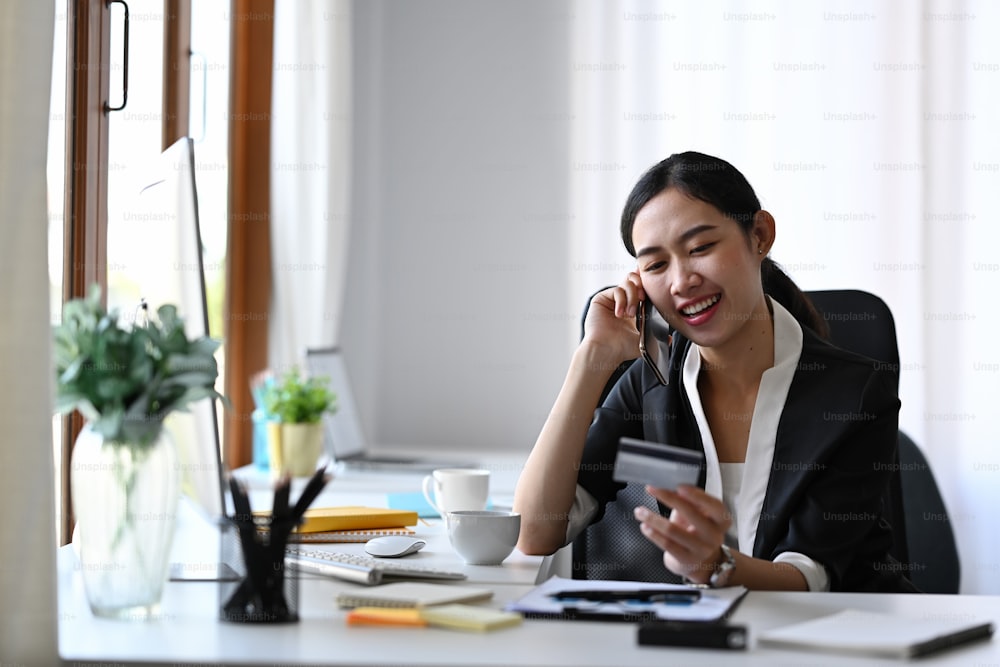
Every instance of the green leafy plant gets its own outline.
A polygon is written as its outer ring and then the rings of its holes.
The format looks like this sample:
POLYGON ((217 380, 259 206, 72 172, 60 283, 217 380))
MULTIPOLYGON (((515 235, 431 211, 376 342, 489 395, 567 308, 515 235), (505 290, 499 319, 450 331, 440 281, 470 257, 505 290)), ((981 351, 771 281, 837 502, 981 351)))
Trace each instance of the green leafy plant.
POLYGON ((280 422, 289 423, 314 423, 319 421, 324 413, 332 413, 336 411, 336 396, 328 387, 328 378, 306 378, 300 375, 298 369, 294 367, 280 379, 266 387, 264 395, 264 403, 266 411, 280 422))
POLYGON ((163 305, 145 326, 126 326, 120 323, 118 311, 106 312, 100 301, 100 288, 95 285, 86 299, 76 299, 65 303, 62 323, 53 329, 57 390, 56 409, 63 414, 77 409, 90 423, 92 428, 107 440, 147 446, 159 437, 165 417, 173 411, 183 411, 193 402, 206 398, 226 400, 213 389, 219 372, 214 353, 220 343, 207 337, 189 340, 175 306, 163 305))

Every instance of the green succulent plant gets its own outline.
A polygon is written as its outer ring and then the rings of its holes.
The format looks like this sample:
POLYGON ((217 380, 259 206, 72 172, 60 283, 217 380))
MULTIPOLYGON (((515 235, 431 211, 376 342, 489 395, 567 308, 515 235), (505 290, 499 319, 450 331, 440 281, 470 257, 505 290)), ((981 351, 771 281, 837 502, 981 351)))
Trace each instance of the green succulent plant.
POLYGON ((280 422, 289 423, 314 423, 319 421, 324 413, 332 413, 336 411, 336 396, 328 387, 329 382, 327 378, 314 377, 306 378, 300 375, 299 370, 294 367, 279 380, 274 382, 267 387, 264 394, 264 403, 266 411, 280 422))
POLYGON ((213 388, 219 371, 214 354, 220 343, 207 337, 188 340, 175 305, 162 305, 145 326, 121 324, 117 310, 106 312, 100 301, 100 288, 95 285, 86 299, 76 299, 65 303, 62 323, 54 327, 53 336, 57 392, 56 409, 63 414, 77 409, 104 440, 148 446, 159 437, 165 417, 174 411, 184 411, 193 402, 207 398, 226 400, 213 388))

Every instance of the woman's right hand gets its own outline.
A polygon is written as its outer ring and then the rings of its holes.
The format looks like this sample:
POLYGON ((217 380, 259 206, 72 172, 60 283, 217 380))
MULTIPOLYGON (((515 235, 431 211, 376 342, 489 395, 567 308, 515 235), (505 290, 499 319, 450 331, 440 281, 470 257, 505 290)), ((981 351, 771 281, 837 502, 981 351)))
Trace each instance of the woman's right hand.
POLYGON ((606 361, 616 364, 639 357, 639 336, 636 327, 636 316, 639 303, 646 298, 638 272, 630 272, 620 284, 597 293, 592 299, 584 323, 584 336, 582 344, 588 344, 602 351, 602 356, 606 355, 606 361))
POLYGON ((599 292, 592 298, 584 324, 584 339, 574 353, 563 385, 519 477, 513 507, 522 516, 518 547, 525 554, 551 554, 565 545, 588 431, 603 391, 609 379, 621 363, 638 356, 638 334, 634 321, 640 299, 645 297, 638 274, 630 273, 619 285, 599 292))

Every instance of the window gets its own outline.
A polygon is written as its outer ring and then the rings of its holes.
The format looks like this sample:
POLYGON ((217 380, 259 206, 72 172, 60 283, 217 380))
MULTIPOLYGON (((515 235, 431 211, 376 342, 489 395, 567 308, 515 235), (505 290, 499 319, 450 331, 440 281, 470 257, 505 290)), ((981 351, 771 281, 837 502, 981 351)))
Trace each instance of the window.
MULTIPOLYGON (((130 8, 128 101, 122 112, 100 113, 104 100, 95 101, 103 87, 110 90, 110 104, 121 104, 124 73, 124 8, 118 4, 107 5, 104 0, 56 0, 56 24, 53 37, 53 69, 48 160, 49 246, 51 320, 58 323, 64 300, 84 296, 93 282, 105 286, 109 304, 137 302, 141 289, 129 277, 129 256, 136 243, 141 243, 141 226, 129 217, 129 202, 133 201, 146 164, 162 150, 164 112, 163 80, 177 70, 164 67, 164 22, 168 16, 179 22, 190 21, 189 0, 169 0, 165 5, 135 4, 130 8)), ((215 336, 221 336, 226 218, 226 109, 228 102, 228 39, 228 18, 214 2, 196 0, 198 20, 207 22, 197 32, 207 54, 203 68, 214 80, 192 77, 199 90, 196 101, 202 151, 198 152, 198 184, 204 194, 201 203, 208 264, 213 270, 208 279, 215 336)), ((73 521, 68 502, 70 445, 82 423, 78 417, 53 418, 58 541, 65 543, 70 540, 73 521)))
MULTIPOLYGON (((266 321, 247 323, 224 317, 224 309, 254 307, 266 313, 269 279, 265 267, 269 257, 267 176, 269 172, 270 64, 273 0, 240 0, 221 4, 213 0, 165 0, 161 3, 134 3, 129 13, 129 92, 125 110, 108 114, 102 110, 109 90, 112 104, 120 104, 124 67, 124 8, 103 0, 56 0, 58 20, 54 36, 54 71, 49 154, 51 302, 54 322, 65 300, 84 296, 93 282, 104 287, 110 303, 136 304, 141 295, 127 274, 130 251, 142 239, 128 223, 128 202, 136 197, 144 163, 162 152, 165 135, 194 136, 197 180, 209 304, 209 332, 215 338, 227 337, 230 376, 226 391, 236 407, 226 425, 235 431, 233 451, 226 461, 238 466, 250 461, 249 445, 242 447, 250 426, 239 416, 253 409, 246 380, 260 359, 266 360, 266 321), (233 241, 228 238, 231 219, 261 221, 238 229, 243 236, 233 241), (227 283, 237 287, 243 301, 232 307, 225 293, 227 283), (230 160, 230 136, 237 136, 239 159, 230 160), (242 113, 230 113, 230 95, 240 101, 242 113), (238 45, 230 68, 230 34, 238 45), (229 215, 230 201, 240 212, 229 215)), ((73 523, 68 496, 70 447, 83 423, 78 415, 56 420, 57 528, 61 544, 69 541, 73 523)))

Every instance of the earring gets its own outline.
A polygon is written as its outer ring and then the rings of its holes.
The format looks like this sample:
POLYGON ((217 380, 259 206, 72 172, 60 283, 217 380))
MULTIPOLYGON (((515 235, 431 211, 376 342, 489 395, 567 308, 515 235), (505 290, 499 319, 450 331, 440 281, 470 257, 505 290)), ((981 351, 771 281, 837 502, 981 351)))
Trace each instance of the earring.
POLYGON ((763 250, 762 249, 758 249, 758 254, 763 254, 763 250))

